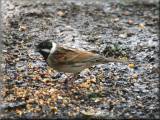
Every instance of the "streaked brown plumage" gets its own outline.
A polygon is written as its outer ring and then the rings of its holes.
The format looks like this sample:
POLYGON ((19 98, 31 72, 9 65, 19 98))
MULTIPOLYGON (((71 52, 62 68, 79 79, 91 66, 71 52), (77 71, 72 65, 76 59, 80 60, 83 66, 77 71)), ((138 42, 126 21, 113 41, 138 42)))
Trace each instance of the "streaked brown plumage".
POLYGON ((112 58, 107 58, 101 55, 90 52, 77 49, 73 48, 70 48, 58 45, 56 43, 48 41, 43 41, 45 42, 41 42, 37 47, 37 50, 41 53, 46 60, 49 66, 56 70, 60 72, 73 73, 75 74, 81 72, 83 69, 88 68, 94 65, 107 63, 110 62, 127 62, 123 60, 119 60, 112 58))

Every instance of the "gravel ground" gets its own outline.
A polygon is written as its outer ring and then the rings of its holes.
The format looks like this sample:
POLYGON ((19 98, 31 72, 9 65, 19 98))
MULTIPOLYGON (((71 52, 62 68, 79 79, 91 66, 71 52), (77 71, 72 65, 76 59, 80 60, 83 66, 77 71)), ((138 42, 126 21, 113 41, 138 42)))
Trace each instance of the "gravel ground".
POLYGON ((159 86, 159 75, 160 71, 158 65, 158 54, 159 48, 158 27, 159 15, 157 1, 147 3, 147 1, 141 2, 129 2, 125 0, 122 2, 115 0, 110 1, 100 0, 80 0, 82 1, 72 0, 63 1, 61 0, 50 0, 46 1, 40 0, 35 1, 29 0, 2 0, 2 21, 3 31, 2 31, 4 47, 2 51, 4 63, 0 65, 4 74, 2 81, 4 85, 1 94, 4 96, 0 106, 1 113, 0 118, 87 118, 146 118, 150 118, 159 119, 159 86), (94 66, 81 72, 79 76, 75 80, 68 91, 66 91, 64 82, 69 74, 60 73, 48 67, 40 54, 34 51, 35 45, 44 40, 52 40, 58 43, 90 51, 101 54, 107 57, 111 57, 134 60, 135 64, 110 63, 103 65, 94 66))

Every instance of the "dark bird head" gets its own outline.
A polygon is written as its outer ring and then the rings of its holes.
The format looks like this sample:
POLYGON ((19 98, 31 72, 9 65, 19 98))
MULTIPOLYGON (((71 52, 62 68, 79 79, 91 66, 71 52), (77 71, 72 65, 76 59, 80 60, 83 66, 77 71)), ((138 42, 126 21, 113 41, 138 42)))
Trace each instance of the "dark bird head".
POLYGON ((49 41, 44 41, 40 43, 36 46, 36 51, 40 53, 40 55, 41 53, 44 58, 46 60, 49 55, 49 54, 54 52, 56 48, 56 43, 49 41))

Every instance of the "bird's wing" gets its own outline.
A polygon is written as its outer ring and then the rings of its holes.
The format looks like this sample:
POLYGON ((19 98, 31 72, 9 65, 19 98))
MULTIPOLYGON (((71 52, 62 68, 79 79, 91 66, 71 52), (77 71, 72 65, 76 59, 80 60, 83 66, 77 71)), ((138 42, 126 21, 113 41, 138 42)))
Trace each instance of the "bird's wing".
POLYGON ((127 60, 123 60, 112 58, 107 58, 101 55, 90 52, 77 49, 71 48, 69 48, 58 46, 57 50, 55 51, 53 55, 53 59, 55 63, 68 64, 78 63, 91 64, 98 64, 102 63, 102 64, 110 62, 128 63, 131 62, 127 60))
POLYGON ((55 60, 56 57, 57 62, 60 63, 68 63, 66 64, 72 63, 70 64, 75 63, 80 63, 84 62, 84 63, 89 61, 92 62, 92 59, 94 61, 98 54, 96 54, 89 52, 77 49, 67 48, 61 47, 59 46, 56 51, 55 51, 53 56, 55 60))

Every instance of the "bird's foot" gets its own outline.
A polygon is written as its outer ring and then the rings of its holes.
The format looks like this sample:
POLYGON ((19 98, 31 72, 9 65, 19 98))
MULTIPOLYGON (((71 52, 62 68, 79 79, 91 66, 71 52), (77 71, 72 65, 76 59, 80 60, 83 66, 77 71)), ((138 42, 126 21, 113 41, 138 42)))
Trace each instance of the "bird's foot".
POLYGON ((74 86, 75 75, 74 77, 74 75, 70 75, 69 77, 65 79, 64 83, 64 87, 67 91, 68 90, 74 86))

